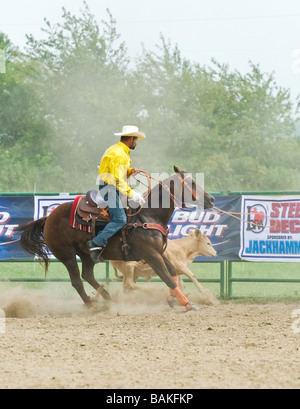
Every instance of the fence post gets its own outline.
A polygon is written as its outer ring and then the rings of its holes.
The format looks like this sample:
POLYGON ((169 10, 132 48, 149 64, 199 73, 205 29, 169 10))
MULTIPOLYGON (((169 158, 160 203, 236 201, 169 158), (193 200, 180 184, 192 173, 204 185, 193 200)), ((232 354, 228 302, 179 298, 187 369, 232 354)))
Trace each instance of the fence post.
POLYGON ((106 271, 105 269, 106 273, 106 279, 105 277, 106 282, 108 282, 110 278, 110 265, 108 261, 105 261, 106 265, 106 271))
POLYGON ((222 261, 220 264, 220 298, 222 299, 226 298, 226 285, 225 281, 226 271, 226 261, 222 261))
POLYGON ((232 275, 233 263, 232 261, 228 261, 228 298, 231 298, 232 296, 232 275))

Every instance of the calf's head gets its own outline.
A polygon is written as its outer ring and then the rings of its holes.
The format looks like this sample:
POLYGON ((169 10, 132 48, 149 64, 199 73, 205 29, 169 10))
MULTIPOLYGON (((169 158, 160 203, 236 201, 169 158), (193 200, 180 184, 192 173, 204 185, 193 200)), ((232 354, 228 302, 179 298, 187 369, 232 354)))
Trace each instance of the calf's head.
POLYGON ((197 228, 196 230, 192 231, 189 232, 189 236, 193 239, 193 249, 194 247, 196 252, 197 251, 199 255, 207 257, 214 257, 218 254, 212 245, 212 244, 209 238, 207 237, 197 228))

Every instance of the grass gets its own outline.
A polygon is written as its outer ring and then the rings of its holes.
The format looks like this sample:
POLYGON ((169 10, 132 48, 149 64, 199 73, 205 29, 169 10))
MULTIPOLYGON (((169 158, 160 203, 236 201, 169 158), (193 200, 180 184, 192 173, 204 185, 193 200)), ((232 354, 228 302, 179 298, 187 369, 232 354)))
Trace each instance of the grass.
MULTIPOLYGON (((20 279, 44 279, 45 275, 43 267, 37 262, 0 262, 0 293, 6 289, 17 286, 21 286, 27 289, 46 289, 59 286, 66 294, 73 293, 74 290, 68 282, 53 283, 37 282, 19 282, 15 283, 9 282, 3 282, 3 280, 20 279)), ((260 282, 232 282, 232 297, 237 298, 285 300, 297 300, 300 296, 300 283, 260 282)), ((298 263, 273 263, 237 262, 233 264, 232 278, 281 279, 300 279, 300 269, 298 263)), ((205 280, 216 279, 220 279, 220 263, 193 263, 190 268, 203 285, 212 291, 218 296, 220 296, 220 283, 205 282, 205 280)), ((52 262, 47 275, 47 279, 69 279, 68 272, 62 264, 57 262, 52 262)), ((104 281, 106 276, 106 268, 105 263, 99 263, 95 268, 95 275, 100 281, 104 281)), ((114 272, 112 268, 110 270, 110 279, 115 280, 114 272)), ((186 283, 187 286, 194 286, 190 283, 186 283)))

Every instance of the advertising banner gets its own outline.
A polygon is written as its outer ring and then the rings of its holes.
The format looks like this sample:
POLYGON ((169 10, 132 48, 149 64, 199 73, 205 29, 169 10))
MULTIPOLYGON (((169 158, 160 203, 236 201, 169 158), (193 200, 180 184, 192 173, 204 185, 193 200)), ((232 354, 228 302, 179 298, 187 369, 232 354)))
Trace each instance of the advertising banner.
MULTIPOLYGON (((277 262, 300 262, 300 195, 288 196, 266 196, 248 195, 226 196, 216 195, 215 200, 215 206, 221 211, 211 210, 205 211, 193 208, 180 209, 176 208, 171 217, 169 224, 169 236, 171 240, 188 236, 190 231, 199 228, 211 241, 218 254, 215 258, 198 257, 195 261, 212 261, 237 260, 277 262), (227 214, 231 212, 237 217, 227 214)), ((19 233, 15 231, 16 227, 48 215, 60 204, 74 200, 75 196, 66 193, 54 196, 28 196, 24 195, 0 196, 0 260, 33 259, 20 246, 19 233)))
POLYGON ((54 209, 55 209, 61 204, 75 200, 75 196, 69 196, 68 192, 60 195, 52 196, 35 196, 34 201, 34 220, 37 220, 45 216, 49 216, 54 209))
MULTIPOLYGON (((227 214, 210 210, 186 209, 183 210, 176 208, 170 220, 169 227, 169 239, 178 239, 189 235, 189 231, 194 230, 197 228, 210 239, 218 255, 212 259, 211 258, 201 257, 196 258, 196 261, 208 261, 239 260, 240 238, 240 221, 227 214)), ((215 196, 215 206, 218 208, 228 212, 241 212, 241 196, 215 196)))
POLYGON ((242 196, 242 212, 244 216, 244 223, 241 224, 241 240, 240 259, 251 261, 286 262, 300 262, 300 196, 242 196))
POLYGON ((0 260, 30 259, 33 258, 21 248, 19 237, 19 233, 15 231, 16 227, 27 223, 33 220, 34 208, 34 201, 32 196, 10 196, 4 197, 0 196, 0 260))
MULTIPOLYGON (((74 201, 75 197, 76 196, 69 196, 69 194, 68 193, 64 193, 56 196, 35 196, 34 205, 34 220, 37 220, 41 218, 41 217, 48 216, 60 205, 67 202, 74 201)), ((48 255, 50 259, 55 259, 55 258, 48 248, 48 255)))

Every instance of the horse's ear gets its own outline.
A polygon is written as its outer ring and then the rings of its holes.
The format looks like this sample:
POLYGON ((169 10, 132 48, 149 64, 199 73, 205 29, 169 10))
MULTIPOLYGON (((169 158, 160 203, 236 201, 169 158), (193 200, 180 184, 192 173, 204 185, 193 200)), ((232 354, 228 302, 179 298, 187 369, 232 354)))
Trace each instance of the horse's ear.
POLYGON ((195 231, 194 230, 190 230, 189 233, 190 238, 191 237, 195 235, 195 231))
POLYGON ((179 174, 184 173, 180 168, 174 165, 174 169, 175 173, 181 173, 179 174))

